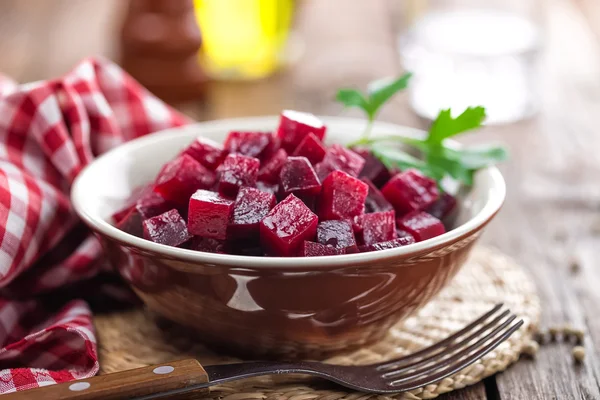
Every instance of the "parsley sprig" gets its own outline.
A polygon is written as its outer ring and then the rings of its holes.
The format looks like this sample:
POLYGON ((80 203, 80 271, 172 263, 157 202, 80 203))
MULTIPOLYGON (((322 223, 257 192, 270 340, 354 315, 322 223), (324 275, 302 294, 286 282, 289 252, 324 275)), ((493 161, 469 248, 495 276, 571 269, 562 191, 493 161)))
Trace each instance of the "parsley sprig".
POLYGON ((394 95, 406 87, 411 75, 406 74, 397 79, 377 81, 370 85, 366 96, 353 89, 341 89, 336 98, 347 107, 357 107, 365 111, 369 122, 367 130, 362 138, 349 145, 349 147, 360 146, 366 147, 389 168, 398 168, 402 170, 409 168, 416 168, 439 182, 448 175, 468 186, 473 184, 474 175, 478 170, 508 159, 508 152, 504 147, 491 144, 463 147, 448 146, 444 140, 481 127, 486 115, 484 107, 469 107, 457 117, 452 117, 450 109, 442 110, 432 124, 425 138, 421 139, 396 135, 369 138, 369 131, 380 107, 394 95), (398 146, 393 146, 393 143, 407 145, 418 153, 418 157, 403 150, 398 146))
POLYGON ((367 114, 368 124, 365 132, 365 136, 369 135, 371 127, 382 105, 390 99, 397 93, 407 87, 412 74, 407 73, 396 79, 390 78, 386 78, 377 80, 370 83, 365 94, 355 89, 340 89, 336 96, 336 100, 342 103, 345 107, 350 108, 354 107, 362 109, 367 114))

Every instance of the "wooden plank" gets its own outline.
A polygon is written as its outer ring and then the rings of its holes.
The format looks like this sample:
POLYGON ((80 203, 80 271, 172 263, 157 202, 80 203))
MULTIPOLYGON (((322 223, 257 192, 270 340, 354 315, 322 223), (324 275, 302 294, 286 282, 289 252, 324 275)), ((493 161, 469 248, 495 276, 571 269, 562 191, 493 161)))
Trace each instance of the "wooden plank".
POLYGON ((486 391, 485 384, 482 382, 477 383, 477 384, 463 388, 458 391, 453 391, 439 397, 440 400, 482 400, 486 399, 486 391))
MULTIPOLYGON (((589 231, 582 233, 582 225, 596 217, 600 193, 597 188, 597 177, 600 172, 600 164, 596 152, 600 145, 595 124, 590 117, 590 113, 597 113, 597 104, 592 98, 597 95, 600 75, 597 42, 586 25, 583 16, 568 1, 554 1, 549 3, 547 49, 541 63, 544 67, 542 78, 542 109, 538 119, 509 127, 490 129, 486 136, 502 139, 510 144, 513 160, 503 168, 509 189, 506 205, 484 238, 486 242, 497 246, 526 265, 538 286, 544 312, 542 326, 559 326, 568 323, 579 326, 588 325, 589 330, 598 332, 598 326, 588 322, 593 319, 591 303, 598 298, 591 297, 593 279, 577 284, 568 269, 573 244, 589 236, 589 231), (587 305, 582 301, 581 292, 587 293, 587 305)), ((597 352, 588 343, 588 364, 583 368, 574 367, 571 356, 572 344, 554 343, 543 347, 535 361, 523 360, 496 377, 500 399, 600 398, 597 352)))

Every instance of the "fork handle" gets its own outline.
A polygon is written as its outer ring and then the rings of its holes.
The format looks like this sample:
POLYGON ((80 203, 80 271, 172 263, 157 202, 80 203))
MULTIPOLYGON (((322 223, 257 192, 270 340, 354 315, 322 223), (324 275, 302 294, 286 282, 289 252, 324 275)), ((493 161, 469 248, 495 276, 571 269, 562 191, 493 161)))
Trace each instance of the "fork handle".
POLYGON ((185 388, 194 385, 208 382, 208 376, 204 369, 197 360, 189 359, 135 369, 54 385, 13 393, 2 396, 2 400, 43 400, 50 399, 73 400, 104 400, 127 399, 161 393, 172 390, 185 388))

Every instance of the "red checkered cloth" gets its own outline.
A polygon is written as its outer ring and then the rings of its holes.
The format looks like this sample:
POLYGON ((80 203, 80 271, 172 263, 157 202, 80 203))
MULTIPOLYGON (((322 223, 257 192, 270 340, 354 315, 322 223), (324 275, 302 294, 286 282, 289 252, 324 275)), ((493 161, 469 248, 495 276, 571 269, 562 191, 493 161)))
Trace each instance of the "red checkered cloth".
POLYGON ((92 315, 88 304, 79 298, 64 302, 52 301, 76 282, 90 279, 108 268, 100 259, 100 244, 78 221, 69 203, 69 187, 81 169, 98 155, 125 141, 162 129, 185 124, 188 120, 152 95, 117 66, 105 60, 86 59, 61 79, 20 85, 0 76, 0 347, 0 394, 93 376, 99 369, 92 315))

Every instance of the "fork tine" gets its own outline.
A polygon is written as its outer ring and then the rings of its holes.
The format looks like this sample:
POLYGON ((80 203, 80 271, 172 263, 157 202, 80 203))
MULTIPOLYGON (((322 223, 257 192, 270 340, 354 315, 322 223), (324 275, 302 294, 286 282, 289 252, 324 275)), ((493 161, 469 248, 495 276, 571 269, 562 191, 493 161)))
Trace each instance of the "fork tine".
POLYGON ((426 372, 422 378, 416 380, 412 379, 407 381, 402 385, 395 384, 392 381, 390 384, 395 390, 406 391, 415 389, 441 380, 467 367, 494 349, 509 337, 523 325, 523 320, 520 320, 509 327, 503 330, 501 334, 479 350, 473 353, 465 358, 456 360, 455 364, 451 364, 440 370, 439 366, 433 366, 430 370, 426 372))
POLYGON ((394 369, 402 367, 406 365, 410 365, 416 361, 420 361, 424 357, 431 353, 445 348, 449 344, 468 333, 477 327, 483 322, 488 319, 496 313, 503 307, 503 303, 498 303, 489 311, 468 325, 452 335, 433 345, 406 356, 393 360, 377 364, 376 369, 379 371, 387 369, 394 369))
POLYGON ((482 337, 473 344, 469 345, 469 342, 463 343, 465 346, 457 346, 456 350, 449 352, 445 352, 438 357, 439 360, 431 359, 427 364, 416 369, 412 367, 409 371, 405 368, 384 374, 382 377, 386 378, 398 378, 394 382, 404 381, 402 380, 412 379, 429 371, 433 368, 439 368, 445 366, 467 354, 481 346, 506 328, 517 316, 512 315, 503 323, 488 334, 482 337))
MULTIPOLYGON (((508 320, 503 323, 500 328, 504 327, 517 317, 513 315, 511 316, 510 310, 506 310, 491 321, 482 326, 477 330, 462 340, 455 343, 451 346, 447 347, 441 351, 419 361, 409 364, 405 364, 400 367, 393 370, 390 370, 382 375, 382 377, 387 378, 394 377, 400 375, 409 368, 412 370, 419 367, 426 366, 432 363, 441 356, 442 357, 450 356, 462 350, 460 349, 469 345, 470 342, 475 339, 480 337, 487 331, 491 329, 498 326, 504 318, 508 316, 508 320)), ((483 337, 489 337, 494 332, 491 332, 483 337)))

